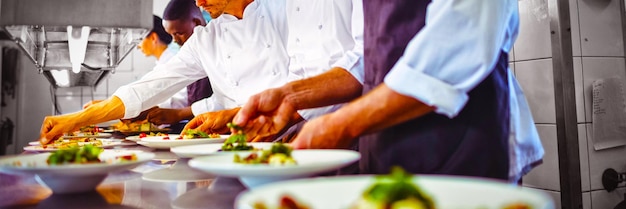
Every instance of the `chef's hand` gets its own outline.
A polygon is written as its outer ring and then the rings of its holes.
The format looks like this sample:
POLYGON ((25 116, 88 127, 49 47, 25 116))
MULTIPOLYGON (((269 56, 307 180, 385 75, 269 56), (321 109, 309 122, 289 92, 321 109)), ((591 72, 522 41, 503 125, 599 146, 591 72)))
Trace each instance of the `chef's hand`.
POLYGON ((230 131, 227 125, 230 121, 231 122, 237 113, 242 108, 238 107, 233 109, 210 112, 204 113, 197 116, 187 123, 182 132, 184 132, 190 129, 200 130, 206 133, 227 133, 230 131))
POLYGON ((334 120, 335 114, 331 113, 332 114, 327 114, 314 119, 304 124, 302 129, 291 143, 292 147, 295 149, 326 149, 345 148, 349 148, 356 138, 349 135, 346 131, 347 129, 340 124, 334 123, 338 120, 334 120))
POLYGON ((243 128, 244 132, 248 137, 248 141, 261 141, 275 135, 288 126, 294 117, 294 115, 297 115, 295 107, 288 100, 286 95, 278 88, 266 90, 258 94, 251 96, 248 101, 234 118, 233 123, 243 128))
POLYGON ((43 145, 48 144, 54 141, 60 137, 64 135, 64 133, 70 133, 80 129, 79 128, 83 126, 81 126, 76 123, 80 118, 75 114, 67 114, 69 115, 49 116, 45 117, 41 129, 39 142, 43 145))
POLYGON ((103 101, 104 100, 92 100, 88 102, 83 105, 83 109, 85 109, 94 104, 96 104, 103 101))
POLYGON ((148 110, 147 117, 148 121, 157 125, 166 124, 174 124, 178 123, 183 120, 193 119, 193 114, 191 110, 191 107, 187 107, 182 109, 178 109, 160 108, 156 108, 152 108, 148 110))

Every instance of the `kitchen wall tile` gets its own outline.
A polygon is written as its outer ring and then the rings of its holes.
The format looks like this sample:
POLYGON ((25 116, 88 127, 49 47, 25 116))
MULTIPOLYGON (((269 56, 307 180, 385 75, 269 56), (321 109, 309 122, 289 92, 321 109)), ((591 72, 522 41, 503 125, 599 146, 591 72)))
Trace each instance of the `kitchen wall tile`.
POLYGON ((582 40, 581 44, 582 52, 582 56, 624 56, 624 51, 621 22, 620 9, 620 4, 619 0, 604 0, 600 1, 596 0, 578 0, 579 13, 580 17, 580 35, 582 40))
POLYGON ((570 12, 571 35, 572 43, 572 52, 573 56, 581 56, 581 48, 580 31, 579 20, 578 5, 578 1, 576 0, 569 0, 570 12))
POLYGON ((556 123, 555 112, 555 105, 554 86, 552 66, 552 59, 540 59, 542 60, 523 61, 515 63, 515 72, 518 80, 526 96, 535 122, 538 123, 548 123, 552 124, 556 123))
POLYGON ((579 154, 580 161, 581 183, 581 188, 583 192, 590 191, 590 179, 589 174, 590 176, 589 164, 588 143, 587 138, 586 125, 584 124, 578 124, 578 132, 579 154))
MULTIPOLYGON (((122 61, 114 70, 114 72, 119 72, 132 71, 133 61, 132 50, 122 61)), ((137 51, 137 49, 133 49, 133 51, 137 51)))
POLYGON ((560 191, 559 173, 558 154, 556 131, 556 125, 536 125, 545 153, 542 164, 533 169, 530 173, 523 177, 523 186, 556 191, 560 191))
POLYGON ((78 96, 82 95, 82 87, 60 87, 62 88, 57 88, 55 91, 55 95, 60 96, 78 96))
POLYGON ((133 74, 133 72, 115 72, 117 73, 111 75, 108 80, 108 84, 107 88, 108 88, 109 95, 111 95, 120 87, 136 80, 133 74))
POLYGON ((613 148, 596 151, 593 147, 593 131, 592 124, 586 124, 587 132, 588 148, 590 176, 590 182, 591 190, 599 190, 603 189, 601 178, 602 178, 602 174, 606 169, 611 168, 615 169, 618 172, 626 172, 626 146, 622 146, 613 148))
POLYGON ((517 60, 515 60, 514 46, 509 53, 508 59, 509 57, 509 62, 513 62, 517 60))
POLYGON ((614 58, 592 57, 583 57, 582 60, 583 86, 585 113, 585 122, 592 122, 592 84, 595 80, 600 79, 608 78, 616 76, 620 77, 626 80, 626 69, 625 62, 624 58, 614 58))
POLYGON ((582 62, 582 58, 578 57, 574 57, 573 60, 574 79, 575 91, 576 107, 577 121, 578 123, 582 123, 586 121, 585 118, 585 109, 583 85, 582 62))
POLYGON ((139 49, 133 51, 131 55, 133 56, 133 63, 132 68, 133 72, 141 74, 148 72, 152 70, 156 64, 156 58, 152 57, 146 57, 139 49))
POLYGON ((582 195, 582 202, 583 206, 582 209, 592 209, 591 196, 591 192, 583 192, 582 195))
POLYGON ((83 90, 83 95, 92 95, 90 94, 96 95, 107 96, 108 94, 108 77, 111 77, 112 74, 108 73, 110 74, 105 77, 107 78, 102 79, 98 85, 93 87, 84 87, 83 90))
POLYGON ((519 35, 514 46, 515 48, 515 60, 517 61, 542 58, 547 58, 552 57, 551 50, 551 42, 549 21, 548 14, 548 8, 547 1, 519 1, 520 29, 519 35))
POLYGON ((626 188, 619 188, 611 192, 607 192, 606 190, 591 191, 591 203, 592 209, 608 209, 615 208, 616 205, 625 199, 626 188))
POLYGON ((76 112, 82 109, 81 96, 58 96, 57 99, 57 103, 60 110, 62 114, 64 114, 76 112))

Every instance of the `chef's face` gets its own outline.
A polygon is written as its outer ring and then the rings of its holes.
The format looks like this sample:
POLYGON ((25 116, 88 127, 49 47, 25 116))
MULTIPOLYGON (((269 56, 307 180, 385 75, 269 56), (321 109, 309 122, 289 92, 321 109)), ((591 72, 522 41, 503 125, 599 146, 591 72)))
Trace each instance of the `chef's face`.
POLYGON ((176 43, 181 46, 186 42, 193 33, 193 28, 198 25, 192 20, 194 19, 185 20, 187 19, 180 19, 178 20, 165 20, 164 19, 163 24, 165 31, 171 35, 176 43))
POLYGON ((216 18, 220 16, 220 15, 224 13, 224 11, 230 2, 232 0, 196 0, 196 5, 200 8, 204 9, 206 11, 210 14, 211 18, 216 18))
POLYGON ((155 38, 157 37, 156 33, 152 32, 145 37, 137 46, 142 52, 144 55, 149 56, 154 56, 156 55, 155 51, 156 47, 155 48, 156 42, 155 38))

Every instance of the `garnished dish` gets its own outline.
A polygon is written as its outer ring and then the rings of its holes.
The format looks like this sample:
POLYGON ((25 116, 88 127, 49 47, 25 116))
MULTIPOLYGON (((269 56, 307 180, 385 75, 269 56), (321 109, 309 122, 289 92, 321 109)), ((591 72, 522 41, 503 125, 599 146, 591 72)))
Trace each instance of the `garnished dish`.
POLYGON ((376 182, 367 189, 360 197, 352 208, 357 209, 435 209, 435 204, 431 196, 424 192, 421 187, 414 183, 412 174, 405 172, 401 167, 393 167, 390 175, 376 176, 376 182))
POLYGON ((68 138, 62 137, 49 144, 43 145, 37 142, 32 143, 32 145, 24 147, 24 151, 48 152, 53 151, 75 147, 82 147, 88 145, 105 148, 110 147, 129 145, 128 143, 124 143, 120 141, 105 139, 101 139, 90 137, 82 137, 68 138))
POLYGON ((0 172, 19 175, 27 174, 32 175, 36 175, 36 180, 43 185, 47 186, 56 194, 83 192, 88 191, 93 191, 107 176, 111 172, 116 172, 131 169, 154 158, 154 154, 137 150, 107 150, 89 145, 81 147, 73 147, 48 153, 8 156, 0 158, 0 172))
POLYGON ((227 126, 232 129, 236 130, 224 143, 222 147, 221 151, 240 151, 253 150, 254 148, 253 146, 249 145, 247 145, 247 140, 246 136, 243 132, 242 128, 234 124, 228 122, 227 126))
POLYGON ((295 165, 297 164, 293 157, 291 156, 292 148, 282 143, 274 143, 270 149, 257 152, 253 152, 245 157, 242 157, 235 153, 233 162, 237 163, 246 164, 258 164, 281 165, 295 165))
POLYGON ((208 134, 202 131, 198 130, 189 129, 182 133, 180 135, 177 139, 187 139, 206 138, 220 138, 221 136, 220 134, 214 133, 208 134))
POLYGON ((98 127, 95 125, 89 125, 87 126, 82 127, 77 131, 66 133, 64 136, 60 137, 65 139, 80 138, 89 137, 94 138, 107 138, 113 136, 109 133, 102 133, 103 129, 98 127))
POLYGON ((524 209, 554 209, 554 205, 550 197, 541 191, 531 190, 525 190, 505 182, 483 178, 442 175, 416 175, 405 172, 400 168, 392 168, 390 174, 380 176, 364 175, 324 177, 279 182, 246 191, 239 195, 234 208, 277 209, 393 209, 399 208, 414 209, 454 208, 489 209, 511 209, 515 208, 524 209))
POLYGON ((104 149, 90 145, 86 145, 82 147, 71 147, 66 149, 62 149, 55 151, 51 153, 47 160, 48 165, 76 164, 95 163, 108 163, 128 161, 136 161, 137 157, 134 153, 130 153, 125 155, 117 155, 113 158, 109 158, 105 160, 101 160, 99 156, 103 151, 104 149))

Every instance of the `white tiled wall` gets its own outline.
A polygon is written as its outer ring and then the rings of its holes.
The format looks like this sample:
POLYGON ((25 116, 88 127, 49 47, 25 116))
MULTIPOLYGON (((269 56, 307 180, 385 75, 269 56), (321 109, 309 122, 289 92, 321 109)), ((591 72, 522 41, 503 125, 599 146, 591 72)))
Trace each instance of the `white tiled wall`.
MULTIPOLYGON (((626 84, 626 62, 624 55, 623 31, 621 27, 620 6, 621 0, 569 0, 570 8, 573 63, 576 103, 581 177, 581 188, 583 192, 583 208, 592 209, 612 208, 622 199, 626 189, 622 183, 619 190, 609 193, 603 190, 601 183, 602 172, 608 168, 613 168, 620 172, 626 172, 626 146, 597 151, 593 150, 593 136, 591 111, 592 101, 591 86, 594 80, 616 76, 622 78, 626 84)), ((546 151, 543 164, 524 177, 524 186, 543 189, 555 193, 555 201, 559 202, 558 154, 556 135, 553 77, 552 73, 550 29, 548 17, 543 15, 548 0, 530 0, 528 1, 519 1, 520 17, 520 35, 514 47, 514 56, 510 65, 514 67, 516 76, 525 92, 543 144, 546 151)))
POLYGON ((555 191, 560 191, 559 172, 557 139, 556 136, 556 125, 536 125, 538 133, 542 140, 542 144, 545 151, 545 156, 542 164, 535 168, 523 178, 523 186, 528 187, 544 189, 555 191))
POLYGON ((515 62, 515 69, 516 77, 527 98, 535 122, 542 124, 548 123, 552 124, 556 123, 555 112, 555 104, 552 59, 539 59, 541 60, 519 61, 515 62))

